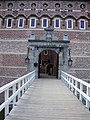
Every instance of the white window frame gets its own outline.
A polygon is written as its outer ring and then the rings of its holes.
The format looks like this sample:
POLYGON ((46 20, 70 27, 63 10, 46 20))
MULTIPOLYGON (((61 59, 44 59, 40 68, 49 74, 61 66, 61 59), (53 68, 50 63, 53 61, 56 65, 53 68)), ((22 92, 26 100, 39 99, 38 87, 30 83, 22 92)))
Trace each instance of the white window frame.
POLYGON ((46 27, 48 27, 48 23, 49 19, 48 18, 42 18, 42 28, 48 28, 46 27), (48 20, 47 21, 46 26, 44 27, 43 25, 44 19, 48 20))
POLYGON ((86 23, 85 19, 80 19, 79 22, 79 29, 85 30, 86 28, 86 23), (84 28, 81 28, 81 21, 84 21, 84 28))
POLYGON ((0 18, 0 28, 2 25, 2 18, 0 18))
POLYGON ((67 27, 67 29, 74 29, 73 28, 74 20, 73 19, 67 19, 66 21, 67 25, 66 23, 67 27), (71 25, 73 27, 70 28, 68 25, 68 21, 70 20, 72 22, 71 25))
POLYGON ((68 34, 63 34, 63 40, 66 41, 68 40, 68 34))
POLYGON ((6 28, 12 28, 12 26, 13 18, 8 18, 7 17, 6 24, 6 28), (10 19, 11 19, 11 26, 8 26, 8 23, 10 19))
POLYGON ((35 17, 31 17, 30 20, 30 28, 36 28, 36 18, 35 17), (34 26, 31 26, 31 20, 34 19, 35 19, 35 23, 34 26))
POLYGON ((60 28, 60 18, 55 18, 54 21, 54 28, 60 28), (56 20, 59 20, 59 27, 56 26, 56 20))
POLYGON ((24 28, 25 19, 22 17, 21 16, 18 20, 18 28, 24 28), (22 26, 20 26, 20 19, 24 19, 23 20, 22 26))

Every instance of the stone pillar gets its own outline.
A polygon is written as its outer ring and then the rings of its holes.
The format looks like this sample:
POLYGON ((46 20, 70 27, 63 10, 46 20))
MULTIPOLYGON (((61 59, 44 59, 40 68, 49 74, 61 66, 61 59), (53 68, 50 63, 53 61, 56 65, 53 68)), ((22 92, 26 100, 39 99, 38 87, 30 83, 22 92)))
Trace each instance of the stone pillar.
POLYGON ((39 52, 36 48, 35 50, 34 61, 34 68, 36 72, 35 76, 36 78, 37 79, 38 79, 38 75, 39 63, 39 52), (36 63, 36 67, 35 65, 36 63))
POLYGON ((29 56, 30 62, 29 60, 28 67, 27 68, 29 72, 33 71, 34 69, 34 57, 35 51, 34 50, 35 49, 29 51, 29 56))
POLYGON ((58 63, 59 61, 58 66, 58 79, 61 79, 61 60, 62 54, 63 53, 59 52, 59 58, 58 63))
POLYGON ((68 47, 66 45, 64 48, 64 62, 65 60, 64 64, 63 69, 65 72, 68 72, 69 69, 68 64, 68 47))

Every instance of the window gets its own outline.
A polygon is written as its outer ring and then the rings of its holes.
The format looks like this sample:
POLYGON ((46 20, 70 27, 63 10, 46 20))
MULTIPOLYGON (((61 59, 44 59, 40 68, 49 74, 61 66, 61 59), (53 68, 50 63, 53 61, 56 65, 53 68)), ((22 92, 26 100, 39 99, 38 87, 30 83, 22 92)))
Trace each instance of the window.
POLYGON ((81 9, 85 9, 86 5, 85 7, 85 4, 81 4, 80 7, 81 9))
POLYGON ((81 29, 85 29, 85 20, 81 19, 83 20, 80 20, 79 25, 80 30, 81 29))
POLYGON ((55 6, 56 8, 60 8, 60 4, 58 3, 56 3, 55 6))
POLYGON ((48 26, 48 18, 43 18, 42 21, 42 28, 47 28, 48 26))
POLYGON ((36 9, 36 3, 32 3, 31 5, 31 9, 34 10, 36 9))
POLYGON ((23 7, 25 6, 24 3, 22 3, 18 6, 23 7))
POLYGON ((11 11, 12 11, 13 5, 13 3, 9 3, 8 6, 8 10, 11 11))
POLYGON ((72 8, 74 6, 71 4, 66 5, 69 7, 67 8, 72 8))
POLYGON ((66 34, 63 35, 63 40, 68 40, 68 35, 66 34))
POLYGON ((20 5, 19 6, 21 11, 23 11, 25 6, 24 3, 20 3, 20 5))
POLYGON ((18 28, 23 28, 24 26, 24 18, 19 18, 18 23, 18 28))
POLYGON ((30 18, 30 28, 35 28, 36 26, 36 19, 34 18, 30 18))
POLYGON ((45 3, 43 5, 45 8, 49 6, 47 5, 49 4, 45 3))
POLYGON ((73 29, 73 20, 72 19, 68 19, 67 22, 67 29, 73 29))
POLYGON ((7 28, 12 28, 12 18, 8 18, 7 21, 7 28))
POLYGON ((32 3, 31 6, 33 8, 37 7, 36 6, 36 3, 32 3))
POLYGON ((54 21, 54 28, 60 28, 60 19, 58 18, 57 17, 54 21))
POLYGON ((8 8, 12 8, 13 7, 13 3, 9 3, 8 6, 8 8))

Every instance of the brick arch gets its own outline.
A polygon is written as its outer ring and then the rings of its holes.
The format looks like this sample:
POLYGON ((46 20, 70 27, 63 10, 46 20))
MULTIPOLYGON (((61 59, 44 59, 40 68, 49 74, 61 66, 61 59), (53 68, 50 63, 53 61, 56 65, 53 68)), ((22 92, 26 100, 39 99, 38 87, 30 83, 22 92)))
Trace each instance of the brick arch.
POLYGON ((14 19, 20 18, 18 17, 22 17, 26 19, 28 18, 24 15, 22 14, 20 14, 14 19))
POLYGON ((69 15, 65 17, 64 20, 70 18, 76 20, 76 18, 74 16, 70 15, 69 15))
POLYGON ((89 17, 84 16, 80 16, 80 18, 79 16, 77 20, 82 19, 90 20, 87 18, 89 17))
POLYGON ((51 16, 46 14, 42 14, 39 18, 41 19, 42 17, 46 17, 50 19, 51 19, 51 16))
POLYGON ((64 18, 60 15, 55 15, 51 18, 53 19, 58 17, 62 19, 64 18))
POLYGON ((9 17, 13 18, 14 20, 15 18, 13 15, 9 14, 5 16, 4 19, 8 18, 9 17))
POLYGON ((16 19, 15 18, 13 15, 7 14, 9 15, 4 16, 2 20, 3 20, 2 23, 3 26, 5 23, 5 19, 10 18, 16 19))
POLYGON ((30 15, 29 15, 27 19, 29 19, 31 17, 35 17, 39 19, 39 18, 36 14, 32 14, 30 15))

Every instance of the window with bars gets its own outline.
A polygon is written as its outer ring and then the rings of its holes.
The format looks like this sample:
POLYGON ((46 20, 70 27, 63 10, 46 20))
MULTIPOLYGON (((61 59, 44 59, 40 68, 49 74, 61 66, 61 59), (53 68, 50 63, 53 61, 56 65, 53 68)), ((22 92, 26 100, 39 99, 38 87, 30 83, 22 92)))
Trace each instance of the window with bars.
POLYGON ((7 28, 12 28, 12 18, 8 18, 7 21, 7 28))
POLYGON ((35 28, 36 26, 36 18, 30 18, 30 28, 35 28))
POLYGON ((83 20, 80 20, 79 25, 80 30, 81 29, 85 29, 86 25, 85 27, 85 20, 81 19, 83 20))
POLYGON ((19 18, 18 23, 18 28, 23 28, 24 26, 24 18, 19 18))
POLYGON ((60 28, 60 19, 58 18, 57 17, 54 21, 54 28, 60 28))
POLYGON ((42 21, 42 28, 47 28, 48 26, 48 18, 43 18, 42 21))
POLYGON ((68 19, 67 22, 67 29, 73 29, 73 20, 72 19, 68 19))

